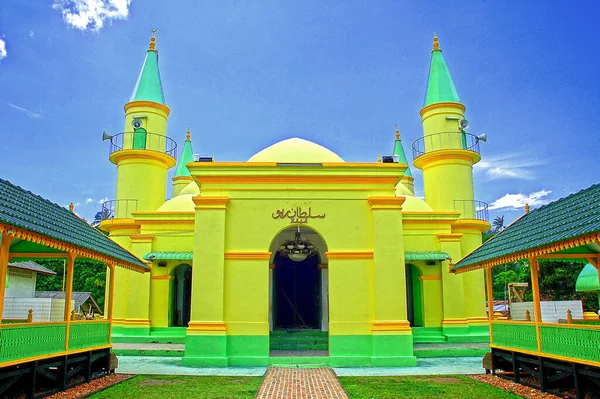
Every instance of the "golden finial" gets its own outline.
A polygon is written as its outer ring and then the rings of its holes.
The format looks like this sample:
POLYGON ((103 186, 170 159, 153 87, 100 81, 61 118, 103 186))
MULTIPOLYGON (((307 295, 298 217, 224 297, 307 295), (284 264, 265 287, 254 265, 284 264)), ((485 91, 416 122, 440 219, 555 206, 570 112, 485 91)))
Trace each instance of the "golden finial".
POLYGON ((72 212, 74 212, 74 208, 75 206, 73 202, 72 201, 69 205, 69 210, 72 212))
POLYGON ((528 213, 530 208, 528 204, 525 204, 525 212, 528 213))
POLYGON ((152 30, 150 43, 149 48, 150 51, 156 51, 155 46, 156 48, 156 42, 155 33, 158 31, 155 29, 153 30, 152 30))
POLYGON ((395 125, 396 127, 396 140, 400 140, 400 137, 399 128, 397 124, 395 125))
POLYGON ((434 33, 433 46, 433 50, 431 51, 441 51, 441 49, 439 47, 439 43, 438 38, 435 32, 434 33))
POLYGON ((186 141, 191 141, 191 133, 190 128, 188 128, 186 136, 186 141))
POLYGON ((380 163, 382 162, 381 155, 378 155, 378 157, 377 162, 380 163))

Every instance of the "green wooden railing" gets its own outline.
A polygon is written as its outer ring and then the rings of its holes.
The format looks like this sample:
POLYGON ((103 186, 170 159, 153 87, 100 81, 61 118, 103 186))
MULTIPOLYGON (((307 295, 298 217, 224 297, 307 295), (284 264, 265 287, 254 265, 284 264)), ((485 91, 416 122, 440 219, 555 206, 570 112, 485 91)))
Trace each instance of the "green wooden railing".
POLYGON ((72 322, 70 327, 69 338, 69 350, 75 350, 100 346, 109 345, 110 326, 109 322, 95 322, 83 321, 81 322, 72 322))
MULTIPOLYGON (((23 324, 1 325, 0 330, 0 363, 22 360, 26 361, 30 358, 41 356, 48 356, 65 352, 67 326, 65 322, 55 323, 23 324)), ((85 322, 71 322, 69 337, 69 351, 82 350, 95 347, 109 345, 110 322, 106 321, 87 321, 85 322)))
POLYGON ((534 323, 527 323, 493 322, 492 327, 493 345, 532 351, 537 351, 537 347, 536 328, 534 323))
POLYGON ((542 352, 550 354, 583 360, 588 360, 598 362, 600 361, 600 329, 592 327, 590 328, 562 326, 546 326, 542 324, 540 327, 540 333, 542 344, 542 352))
POLYGON ((55 353, 64 352, 65 348, 66 328, 66 323, 47 323, 49 324, 27 325, 15 325, 8 327, 3 326, 0 330, 0 362, 3 362, 28 358, 43 355, 47 355, 55 353))

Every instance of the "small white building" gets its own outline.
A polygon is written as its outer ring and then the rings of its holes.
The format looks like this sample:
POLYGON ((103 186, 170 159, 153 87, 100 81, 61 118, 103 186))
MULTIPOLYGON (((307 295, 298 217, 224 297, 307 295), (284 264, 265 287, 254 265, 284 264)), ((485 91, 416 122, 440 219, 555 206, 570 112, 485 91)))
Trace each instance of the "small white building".
POLYGON ((64 299, 39 298, 35 298, 36 283, 38 275, 55 275, 55 272, 40 265, 32 261, 9 263, 6 284, 4 299, 3 313, 2 317, 3 321, 22 321, 27 320, 29 313, 29 309, 33 310, 33 322, 62 321, 64 317, 64 299))

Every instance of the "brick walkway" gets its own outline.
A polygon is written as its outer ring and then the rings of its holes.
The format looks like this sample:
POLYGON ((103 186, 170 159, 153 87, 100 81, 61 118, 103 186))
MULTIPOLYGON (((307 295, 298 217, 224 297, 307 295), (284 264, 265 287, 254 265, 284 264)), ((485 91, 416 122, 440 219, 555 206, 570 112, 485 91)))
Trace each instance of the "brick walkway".
POLYGON ((348 399, 348 397, 338 381, 334 372, 331 368, 297 368, 269 367, 266 374, 263 382, 255 399, 348 399))

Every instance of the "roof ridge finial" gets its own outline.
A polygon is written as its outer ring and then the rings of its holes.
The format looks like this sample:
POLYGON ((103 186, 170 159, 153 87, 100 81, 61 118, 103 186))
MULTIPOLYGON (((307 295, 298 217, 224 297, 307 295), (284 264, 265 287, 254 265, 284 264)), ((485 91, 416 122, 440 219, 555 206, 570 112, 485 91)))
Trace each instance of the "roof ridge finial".
POLYGON ((378 161, 378 163, 382 163, 382 160, 381 155, 378 155, 377 163, 378 161))
POLYGON ((400 134, 398 124, 396 124, 395 126, 396 128, 396 132, 395 130, 396 136, 396 140, 400 140, 400 134))
POLYGON ((432 52, 435 51, 442 51, 439 47, 439 43, 438 38, 436 33, 434 32, 433 44, 433 48, 432 52))
POLYGON ((72 212, 74 212, 75 205, 72 201, 69 205, 69 210, 72 212))
POLYGON ((191 132, 190 128, 188 128, 186 136, 186 141, 191 141, 191 132))
POLYGON ((529 204, 525 204, 525 213, 528 213, 530 209, 529 204))
POLYGON ((149 51, 156 51, 156 40, 155 35, 157 31, 158 30, 154 29, 151 32, 151 37, 149 47, 149 51))

